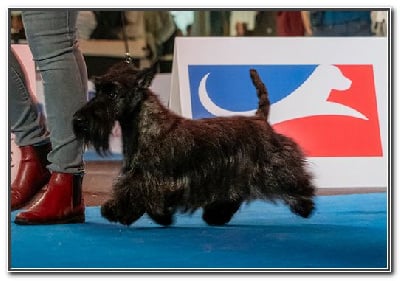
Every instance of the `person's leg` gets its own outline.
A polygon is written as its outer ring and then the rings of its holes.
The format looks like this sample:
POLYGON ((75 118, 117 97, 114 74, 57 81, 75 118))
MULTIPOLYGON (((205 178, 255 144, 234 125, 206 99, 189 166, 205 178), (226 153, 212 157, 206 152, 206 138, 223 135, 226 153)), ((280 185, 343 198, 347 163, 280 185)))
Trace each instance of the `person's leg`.
POLYGON ((344 24, 339 24, 335 25, 323 25, 313 28, 313 36, 317 37, 321 37, 340 36, 346 36, 346 25, 344 24))
POLYGON ((17 58, 11 49, 9 56, 9 86, 8 95, 10 106, 9 116, 11 131, 15 136, 15 144, 19 147, 21 156, 20 161, 15 179, 11 185, 11 210, 17 209, 25 205, 49 180, 50 174, 46 167, 47 163, 47 155, 51 148, 46 128, 37 107, 36 101, 32 97, 29 91, 23 70, 17 58))
POLYGON ((22 224, 29 224, 82 222, 84 218, 84 207, 81 192, 81 185, 83 173, 83 143, 76 138, 73 132, 72 123, 73 115, 86 101, 87 80, 86 65, 77 44, 76 33, 76 27, 77 11, 62 10, 64 11, 24 11, 22 15, 28 42, 35 61, 42 76, 44 90, 47 119, 52 149, 48 156, 50 163, 49 168, 52 173, 48 188, 41 199, 31 208, 27 211, 17 215, 15 222, 22 224))
POLYGON ((32 97, 28 89, 27 83, 24 72, 17 58, 11 49, 9 59, 9 91, 8 95, 10 106, 10 110, 9 112, 11 131, 15 136, 15 144, 18 146, 36 145, 49 143, 49 137, 46 131, 45 125, 38 110, 37 103, 32 97))
POLYGON ((354 21, 347 23, 347 36, 372 36, 371 25, 370 21, 362 20, 364 21, 354 21))
POLYGON ((346 23, 340 24, 321 26, 314 29, 313 34, 315 36, 368 36, 372 36, 370 22, 366 21, 352 21, 346 23))
POLYGON ((48 158, 51 163, 49 167, 51 171, 76 174, 83 172, 83 165, 82 156, 83 146, 82 142, 77 140, 72 129, 72 116, 86 101, 87 78, 86 67, 83 57, 77 45, 76 32, 75 26, 78 12, 60 11, 27 11, 22 14, 28 42, 34 58, 42 76, 43 82, 47 120, 53 149, 48 158))

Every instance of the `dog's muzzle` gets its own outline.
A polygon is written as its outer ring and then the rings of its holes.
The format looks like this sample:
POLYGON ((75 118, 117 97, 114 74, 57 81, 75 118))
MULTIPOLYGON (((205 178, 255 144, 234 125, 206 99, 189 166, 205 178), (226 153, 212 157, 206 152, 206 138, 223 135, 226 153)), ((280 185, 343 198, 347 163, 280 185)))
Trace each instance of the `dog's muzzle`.
POLYGON ((89 129, 89 123, 87 119, 84 116, 77 114, 76 113, 73 117, 73 129, 75 134, 78 138, 81 137, 82 137, 88 133, 89 129))

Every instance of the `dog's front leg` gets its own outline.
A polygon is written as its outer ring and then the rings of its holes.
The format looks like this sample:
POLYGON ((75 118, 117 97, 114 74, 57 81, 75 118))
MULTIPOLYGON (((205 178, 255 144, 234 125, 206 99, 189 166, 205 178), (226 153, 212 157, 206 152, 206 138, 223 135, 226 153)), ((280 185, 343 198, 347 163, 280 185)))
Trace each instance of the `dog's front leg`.
POLYGON ((210 225, 214 226, 223 225, 229 222, 235 213, 237 212, 241 205, 241 200, 222 200, 216 201, 204 206, 204 211, 202 217, 205 222, 210 225))
POLYGON ((174 213, 176 212, 176 208, 179 204, 183 195, 183 189, 176 190, 175 186, 176 186, 175 182, 166 182, 161 186, 157 186, 155 189, 160 191, 165 190, 170 190, 163 192, 155 192, 152 197, 153 201, 148 203, 147 209, 147 213, 153 221, 161 225, 166 226, 173 224, 174 220, 174 213))
POLYGON ((147 212, 151 219, 156 222, 156 223, 164 226, 168 226, 172 224, 173 222, 173 213, 167 210, 164 210, 160 211, 149 211, 147 212))
POLYGON ((101 215, 110 221, 117 222, 126 225, 130 225, 141 217, 145 212, 145 210, 141 193, 141 183, 137 178, 133 177, 122 176, 116 183, 113 187, 113 193, 112 198, 102 205, 101 210, 101 215))

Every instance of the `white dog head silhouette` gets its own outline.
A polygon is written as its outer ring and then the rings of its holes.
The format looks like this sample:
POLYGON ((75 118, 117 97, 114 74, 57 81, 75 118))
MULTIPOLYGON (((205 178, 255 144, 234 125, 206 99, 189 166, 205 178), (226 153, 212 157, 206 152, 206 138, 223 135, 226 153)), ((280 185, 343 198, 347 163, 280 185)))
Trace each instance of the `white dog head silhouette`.
MULTIPOLYGON (((347 90, 351 87, 352 81, 343 75, 339 68, 333 65, 327 64, 323 64, 317 66, 312 74, 296 89, 290 94, 281 100, 271 105, 271 113, 269 121, 273 124, 288 120, 318 115, 337 115, 348 116, 354 118, 369 119, 358 111, 348 106, 328 101, 329 96, 332 90, 337 90, 342 91, 347 90)), ((199 86, 199 97, 202 104, 207 111, 216 116, 224 116, 243 115, 250 116, 255 114, 255 110, 245 111, 230 111, 219 106, 212 101, 207 92, 206 87, 206 83, 210 73, 208 73, 202 79, 199 86)))

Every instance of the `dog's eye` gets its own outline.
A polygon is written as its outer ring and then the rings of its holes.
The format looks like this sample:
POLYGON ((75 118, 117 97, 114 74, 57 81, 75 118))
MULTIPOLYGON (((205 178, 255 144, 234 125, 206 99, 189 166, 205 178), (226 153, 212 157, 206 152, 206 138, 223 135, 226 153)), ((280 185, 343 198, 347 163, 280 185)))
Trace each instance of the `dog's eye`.
POLYGON ((109 92, 108 95, 111 99, 116 99, 118 95, 117 92, 113 91, 111 92, 109 92))

